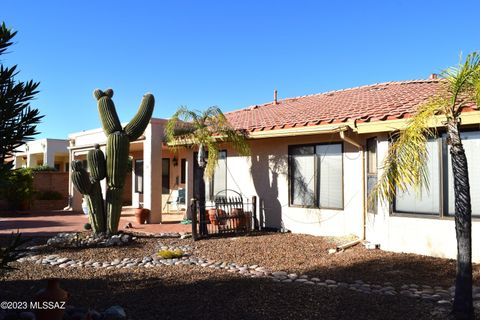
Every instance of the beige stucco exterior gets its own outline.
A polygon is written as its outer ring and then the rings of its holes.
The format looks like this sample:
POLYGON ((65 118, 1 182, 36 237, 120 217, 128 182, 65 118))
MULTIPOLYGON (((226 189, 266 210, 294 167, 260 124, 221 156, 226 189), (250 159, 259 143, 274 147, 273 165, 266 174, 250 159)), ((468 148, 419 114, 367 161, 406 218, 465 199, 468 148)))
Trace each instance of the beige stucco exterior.
POLYGON ((32 168, 43 165, 55 168, 59 171, 62 172, 68 171, 68 152, 67 148, 68 144, 68 140, 56 139, 49 139, 45 138, 27 142, 16 150, 13 157, 14 163, 14 168, 20 168, 25 167, 32 168))
MULTIPOLYGON (((387 203, 379 203, 379 210, 377 214, 367 214, 366 219, 366 239, 375 244, 379 244, 382 249, 390 251, 411 253, 455 259, 457 253, 456 242, 455 225, 453 217, 426 216, 425 215, 403 214, 392 212, 392 207, 387 203)), ((480 220, 475 218, 472 221, 472 246, 473 262, 480 262, 480 220)), ((378 151, 379 159, 382 163, 388 149, 388 142, 385 135, 379 135, 378 151)), ((383 172, 380 167, 379 175, 383 172)))
MULTIPOLYGON (((377 245, 382 249, 398 252, 406 252, 450 258, 456 258, 456 243, 454 222, 452 218, 443 218, 439 216, 399 215, 393 213, 390 204, 379 202, 377 214, 365 213, 366 194, 365 177, 366 173, 364 149, 368 138, 376 136, 379 166, 378 177, 382 174, 382 162, 388 150, 388 132, 405 123, 395 120, 394 126, 389 127, 389 121, 373 124, 376 131, 364 124, 357 127, 352 123, 347 123, 299 130, 289 129, 282 133, 268 131, 251 135, 249 141, 251 148, 251 156, 240 156, 226 144, 222 148, 227 151, 227 168, 226 187, 240 192, 245 200, 257 196, 257 216, 261 227, 275 228, 298 233, 327 236, 353 235, 377 245), (323 143, 340 143, 343 147, 343 210, 315 209, 290 206, 289 201, 289 170, 288 147, 294 145, 323 143), (343 130, 347 130, 348 140, 339 132, 343 130)), ((194 149, 185 149, 173 154, 163 143, 163 133, 166 120, 160 119, 152 119, 143 136, 137 141, 131 143, 130 154, 134 160, 143 159, 143 193, 136 193, 132 187, 132 206, 142 205, 152 211, 152 223, 162 223, 162 213, 171 210, 172 191, 185 188, 187 203, 193 196, 193 175, 194 149), (170 159, 169 193, 162 193, 162 161, 165 157, 170 159), (185 183, 180 183, 181 159, 186 159, 186 172, 185 183)), ((70 159, 82 159, 95 142, 104 147, 106 139, 101 128, 69 135, 70 143, 69 151, 70 159)), ((473 260, 480 263, 480 221, 473 220, 473 260)), ((71 209, 80 210, 81 198, 70 183, 71 209)), ((468 118, 471 122, 478 118, 478 114, 471 113, 468 118)), ((135 181, 135 171, 131 177, 135 181)))

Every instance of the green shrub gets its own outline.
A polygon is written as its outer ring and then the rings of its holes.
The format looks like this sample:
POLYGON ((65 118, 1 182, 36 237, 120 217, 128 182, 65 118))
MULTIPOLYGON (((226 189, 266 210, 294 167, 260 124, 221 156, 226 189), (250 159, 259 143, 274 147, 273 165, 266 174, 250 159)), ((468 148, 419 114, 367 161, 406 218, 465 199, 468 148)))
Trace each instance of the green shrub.
POLYGON ((84 225, 84 229, 87 230, 91 230, 92 228, 91 224, 89 223, 85 223, 84 225))
POLYGON ((158 252, 158 256, 159 256, 165 259, 181 258, 183 255, 183 251, 179 249, 177 249, 173 251, 171 250, 162 250, 158 252))
POLYGON ((8 202, 10 209, 27 209, 30 205, 35 193, 33 186, 33 174, 31 168, 19 168, 21 169, 12 170, 6 174, 4 187, 1 191, 3 196, 8 202))
POLYGON ((36 194, 35 199, 40 200, 60 200, 64 199, 63 195, 60 193, 56 191, 37 191, 36 194))
POLYGON ((55 171, 57 171, 57 169, 53 167, 51 167, 47 165, 41 165, 33 168, 31 169, 35 172, 55 171))

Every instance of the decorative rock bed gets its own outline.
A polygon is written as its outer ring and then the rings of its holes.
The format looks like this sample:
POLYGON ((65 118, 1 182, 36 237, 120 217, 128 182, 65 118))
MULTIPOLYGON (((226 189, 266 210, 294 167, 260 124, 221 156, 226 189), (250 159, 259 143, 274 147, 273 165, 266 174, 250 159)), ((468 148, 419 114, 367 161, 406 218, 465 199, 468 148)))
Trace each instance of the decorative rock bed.
MULTIPOLYGON (((141 258, 133 258, 115 259, 111 261, 75 260, 57 255, 42 256, 38 255, 32 255, 19 259, 18 262, 31 262, 48 266, 56 266, 60 268, 84 268, 107 269, 152 268, 164 266, 190 265, 241 274, 246 277, 271 279, 272 281, 284 284, 291 283, 305 285, 315 285, 332 289, 343 288, 367 294, 400 295, 435 302, 441 305, 451 305, 455 289, 454 285, 447 289, 438 286, 434 287, 425 285, 409 284, 403 285, 399 288, 395 288, 390 282, 379 284, 366 283, 361 280, 357 280, 352 283, 338 281, 331 279, 324 279, 280 271, 271 272, 267 268, 257 265, 250 265, 219 261, 193 256, 193 248, 187 245, 183 246, 165 246, 159 242, 158 250, 181 250, 183 254, 182 258, 165 259, 155 254, 141 258)), ((474 287, 474 301, 480 301, 480 287, 474 287)))
POLYGON ((133 237, 129 234, 121 234, 113 235, 109 236, 104 234, 94 235, 90 235, 82 237, 80 233, 61 233, 47 240, 47 246, 58 248, 80 248, 99 247, 103 247, 124 246, 129 244, 137 238, 133 237))
MULTIPOLYGON (((47 246, 58 248, 80 248, 103 247, 125 246, 130 244, 137 239, 136 234, 124 233, 109 236, 104 234, 94 235, 88 235, 86 236, 80 233, 59 233, 59 234, 47 240, 47 246)), ((174 232, 172 233, 164 232, 162 233, 153 233, 141 234, 142 237, 157 238, 178 238, 183 239, 191 237, 191 234, 187 233, 178 233, 174 232)), ((34 251, 44 247, 42 246, 33 246, 26 249, 34 251)))

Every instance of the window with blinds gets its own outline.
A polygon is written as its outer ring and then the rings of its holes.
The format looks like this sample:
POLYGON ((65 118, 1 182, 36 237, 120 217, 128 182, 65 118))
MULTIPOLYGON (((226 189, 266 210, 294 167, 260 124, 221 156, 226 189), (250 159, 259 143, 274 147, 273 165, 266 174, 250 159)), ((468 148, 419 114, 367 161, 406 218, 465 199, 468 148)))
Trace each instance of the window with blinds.
POLYGON ((342 144, 317 144, 319 145, 290 146, 289 150, 290 166, 290 205, 298 206, 339 209, 343 209, 343 167, 342 144))
MULTIPOLYGON (((469 177, 470 190, 472 210, 472 216, 480 216, 480 197, 476 196, 480 193, 480 166, 478 165, 480 161, 480 132, 477 131, 473 132, 465 132, 461 133, 462 144, 465 150, 465 154, 467 158, 467 162, 469 177)), ((448 195, 447 199, 448 203, 448 215, 455 215, 454 190, 454 184, 450 153, 450 147, 448 147, 446 156, 447 160, 447 177, 448 195)))
POLYGON ((439 143, 438 139, 431 139, 427 141, 428 158, 427 169, 428 186, 424 185, 419 191, 412 187, 403 192, 397 189, 395 201, 395 211, 398 212, 425 214, 438 214, 440 210, 440 192, 441 188, 440 179, 441 174, 440 169, 440 160, 441 156, 439 143))

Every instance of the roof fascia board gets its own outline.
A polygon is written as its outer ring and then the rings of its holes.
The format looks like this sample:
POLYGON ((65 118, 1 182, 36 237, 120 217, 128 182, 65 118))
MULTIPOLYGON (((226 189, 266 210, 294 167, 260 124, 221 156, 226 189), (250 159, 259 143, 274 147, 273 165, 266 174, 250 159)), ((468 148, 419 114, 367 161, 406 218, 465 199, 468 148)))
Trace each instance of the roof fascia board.
MULTIPOLYGON (((408 124, 408 121, 412 118, 406 118, 404 119, 379 121, 362 123, 357 123, 357 130, 358 134, 372 133, 383 132, 389 132, 397 130, 401 130, 405 129, 408 124)), ((463 125, 474 124, 480 124, 480 111, 473 111, 469 112, 461 113, 460 119, 461 119, 460 123, 463 125)), ((446 119, 445 115, 438 115, 434 117, 429 121, 429 127, 441 127, 445 126, 446 119)))
POLYGON ((341 123, 325 125, 308 126, 292 128, 284 129, 279 129, 263 131, 256 131, 248 133, 248 139, 261 139, 268 138, 287 137, 308 135, 321 134, 326 134, 335 132, 346 131, 349 127, 352 128, 354 127, 353 121, 352 123, 347 122, 345 123, 341 123))

